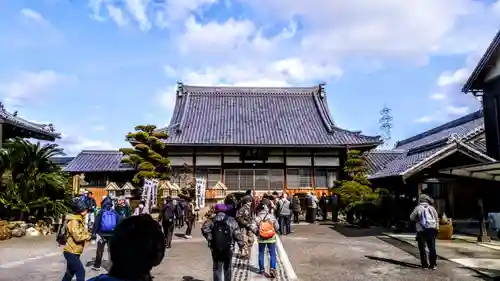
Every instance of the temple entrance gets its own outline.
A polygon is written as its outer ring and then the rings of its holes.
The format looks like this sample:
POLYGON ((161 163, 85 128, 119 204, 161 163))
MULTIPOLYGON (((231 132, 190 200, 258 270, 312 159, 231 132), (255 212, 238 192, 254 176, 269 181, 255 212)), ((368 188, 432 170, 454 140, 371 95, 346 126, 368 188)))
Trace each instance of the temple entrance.
POLYGON ((259 191, 282 190, 284 187, 284 169, 224 169, 224 183, 228 189, 228 191, 245 191, 249 189, 259 191))

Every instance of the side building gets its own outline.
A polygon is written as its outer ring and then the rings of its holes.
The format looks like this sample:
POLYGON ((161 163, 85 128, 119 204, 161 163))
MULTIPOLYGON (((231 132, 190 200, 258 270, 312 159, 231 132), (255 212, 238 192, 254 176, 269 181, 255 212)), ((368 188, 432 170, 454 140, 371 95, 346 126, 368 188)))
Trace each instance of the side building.
POLYGON ((2 148, 3 143, 7 140, 14 137, 31 138, 42 140, 51 141, 60 138, 60 134, 56 132, 52 124, 40 124, 29 121, 26 120, 17 116, 17 112, 11 113, 7 111, 2 103, 0 101, 0 148, 2 148))
MULTIPOLYGON (((498 209, 496 199, 500 194, 496 189, 491 189, 489 183, 474 179, 461 178, 441 172, 452 167, 482 163, 489 163, 495 160, 486 154, 483 111, 477 111, 396 143, 395 148, 391 150, 374 150, 366 153, 366 159, 370 172, 369 178, 375 187, 383 187, 397 191, 398 197, 409 200, 408 208, 412 209, 419 194, 426 193, 433 197, 440 213, 444 212, 450 217, 457 219, 468 219, 477 215, 477 198, 481 196, 485 197, 484 205, 486 210, 493 210, 498 209)), ((409 213, 403 213, 402 217, 407 217, 409 213)))
MULTIPOLYGON (((358 131, 349 131, 336 126, 329 111, 326 96, 323 85, 308 87, 267 88, 260 87, 204 87, 179 84, 176 95, 176 104, 169 124, 166 128, 158 129, 168 133, 168 152, 172 168, 172 182, 181 188, 185 182, 182 180, 183 166, 188 164, 194 176, 202 177, 207 180, 207 200, 216 196, 211 190, 222 184, 227 188, 227 193, 244 191, 250 189, 260 193, 286 190, 289 194, 308 192, 322 193, 333 187, 336 180, 343 177, 342 168, 345 161, 348 149, 371 150, 381 143, 379 136, 367 136, 358 131)), ((72 167, 84 165, 93 159, 85 159, 78 156, 66 167, 66 171, 77 173, 88 173, 72 167)))

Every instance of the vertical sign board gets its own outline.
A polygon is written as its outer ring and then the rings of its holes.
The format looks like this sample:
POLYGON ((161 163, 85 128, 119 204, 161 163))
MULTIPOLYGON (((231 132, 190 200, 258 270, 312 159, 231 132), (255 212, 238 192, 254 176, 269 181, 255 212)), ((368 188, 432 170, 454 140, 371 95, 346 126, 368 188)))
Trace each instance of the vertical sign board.
POLYGON ((204 207, 205 205, 205 200, 206 184, 206 180, 203 178, 196 178, 196 189, 195 193, 196 197, 196 204, 195 208, 198 209, 200 209, 204 207))
POLYGON ((146 206, 145 206, 147 210, 151 210, 152 207, 156 207, 157 203, 157 194, 158 180, 152 179, 145 179, 141 197, 141 199, 145 201, 146 206))

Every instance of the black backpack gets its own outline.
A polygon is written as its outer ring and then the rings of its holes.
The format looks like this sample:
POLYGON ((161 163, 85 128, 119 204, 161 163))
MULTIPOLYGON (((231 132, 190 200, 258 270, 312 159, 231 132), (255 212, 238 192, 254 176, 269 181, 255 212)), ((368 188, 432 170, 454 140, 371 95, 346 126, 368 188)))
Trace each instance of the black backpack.
POLYGON ((56 236, 56 242, 61 246, 62 246, 66 245, 68 238, 68 228, 67 230, 68 224, 68 220, 64 219, 63 223, 60 227, 56 236))
POLYGON ((227 258, 230 253, 231 255, 231 249, 232 239, 230 226, 227 222, 227 217, 220 221, 215 221, 212 230, 212 239, 211 248, 213 252, 218 259, 223 259, 227 258))

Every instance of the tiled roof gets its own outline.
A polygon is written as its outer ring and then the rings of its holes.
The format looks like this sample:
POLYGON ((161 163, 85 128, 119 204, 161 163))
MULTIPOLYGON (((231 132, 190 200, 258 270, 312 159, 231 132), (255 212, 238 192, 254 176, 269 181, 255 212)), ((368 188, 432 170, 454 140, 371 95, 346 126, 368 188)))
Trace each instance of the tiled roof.
POLYGON ((484 81, 486 80, 486 77, 490 71, 495 65, 493 61, 498 57, 500 49, 500 30, 499 30, 480 60, 464 85, 461 91, 465 93, 472 92, 479 92, 483 90, 484 81))
POLYGON ((482 109, 467 115, 434 128, 426 131, 422 133, 401 141, 397 141, 395 148, 398 149, 404 149, 404 150, 444 140, 455 134, 459 137, 461 137, 465 135, 474 129, 484 124, 483 115, 482 109))
POLYGON ((385 165, 385 167, 369 177, 370 179, 388 177, 393 176, 397 176, 413 166, 417 164, 438 151, 442 149, 442 147, 438 147, 425 151, 419 152, 412 154, 407 151, 392 161, 385 165))
POLYGON ((52 157, 50 160, 55 164, 59 166, 64 167, 72 161, 75 157, 52 157))
POLYGON ((309 87, 271 88, 231 87, 213 87, 187 86, 181 84, 178 89, 176 103, 169 127, 162 129, 169 133, 168 144, 210 145, 271 146, 344 146, 348 145, 373 146, 380 144, 379 136, 366 136, 358 132, 346 131, 335 126, 329 111, 325 94, 322 86, 309 87))
POLYGON ((406 151, 394 150, 372 150, 364 154, 365 158, 365 163, 367 167, 369 176, 374 174, 381 169, 385 167, 388 163, 392 161, 404 153, 406 151))
POLYGON ((466 144, 470 146, 472 148, 485 154, 487 153, 486 142, 486 140, 483 133, 482 138, 472 140, 467 142, 466 144))
POLYGON ((55 140, 56 138, 60 138, 60 134, 56 132, 51 124, 38 124, 21 118, 17 116, 17 113, 12 114, 7 111, 4 106, 0 101, 0 119, 4 122, 28 131, 34 132, 36 134, 41 135, 51 140, 55 140))
POLYGON ((396 143, 395 151, 405 151, 393 160, 382 166, 378 166, 375 173, 371 174, 370 179, 389 177, 392 176, 399 176, 404 172, 427 159, 428 157, 450 145, 453 141, 467 144, 465 149, 473 149, 482 154, 486 154, 486 147, 484 141, 484 128, 483 115, 482 111, 477 111, 417 135, 396 143))
POLYGON ((123 158, 123 154, 118 151, 114 151, 84 150, 77 155, 64 169, 64 171, 69 172, 103 172, 122 171, 133 170, 134 168, 130 165, 121 163, 121 159, 123 158))

